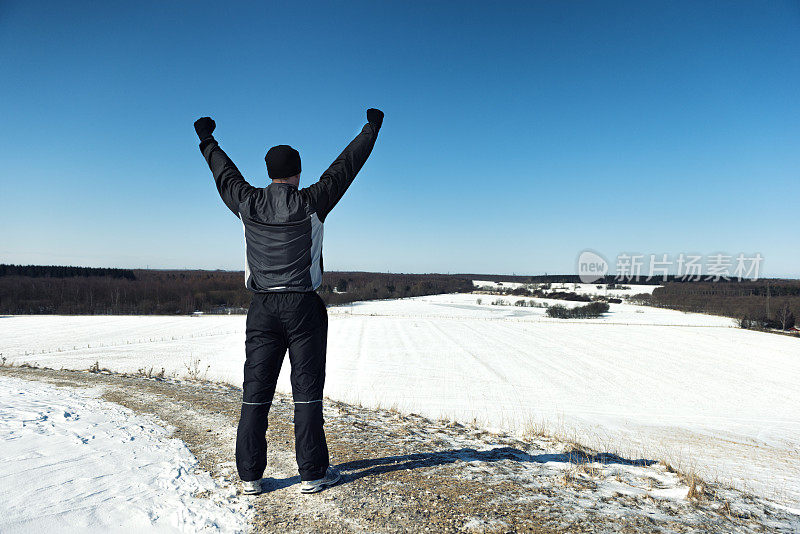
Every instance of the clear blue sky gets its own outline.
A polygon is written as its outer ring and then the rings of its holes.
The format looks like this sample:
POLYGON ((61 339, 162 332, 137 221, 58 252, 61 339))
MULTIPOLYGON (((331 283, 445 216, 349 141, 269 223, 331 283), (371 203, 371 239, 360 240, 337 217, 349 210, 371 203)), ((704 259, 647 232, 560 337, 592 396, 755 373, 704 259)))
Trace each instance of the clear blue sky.
POLYGON ((66 2, 0 1, 0 262, 97 266, 243 269, 242 225, 220 201, 191 125, 196 118, 208 114, 217 120, 216 137, 252 184, 266 186, 265 151, 274 144, 291 144, 302 153, 304 185, 314 181, 363 125, 368 106, 383 109, 387 117, 372 155, 351 189, 326 221, 325 262, 327 269, 507 273, 573 272, 576 254, 589 247, 611 257, 622 251, 646 253, 762 253, 768 276, 800 276, 800 89, 800 2, 483 2, 66 2))

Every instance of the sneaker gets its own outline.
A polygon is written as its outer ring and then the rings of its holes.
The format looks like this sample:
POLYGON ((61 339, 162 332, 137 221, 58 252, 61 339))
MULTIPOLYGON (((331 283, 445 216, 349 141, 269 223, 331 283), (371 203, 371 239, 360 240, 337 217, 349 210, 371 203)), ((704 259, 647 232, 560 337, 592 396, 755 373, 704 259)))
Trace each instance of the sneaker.
POLYGON ((300 492, 305 494, 314 493, 321 491, 327 487, 333 486, 341 480, 341 474, 336 468, 328 467, 325 476, 320 479, 308 481, 301 481, 300 492))
POLYGON ((253 495, 260 494, 262 491, 261 480, 257 480, 253 481, 242 481, 242 493, 246 495, 253 495))

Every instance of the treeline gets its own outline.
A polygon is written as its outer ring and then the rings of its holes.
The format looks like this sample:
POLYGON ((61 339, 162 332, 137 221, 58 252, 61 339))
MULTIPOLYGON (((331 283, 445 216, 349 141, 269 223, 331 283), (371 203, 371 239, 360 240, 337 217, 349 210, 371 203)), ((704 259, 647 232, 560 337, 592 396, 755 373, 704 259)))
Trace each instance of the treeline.
MULTIPOLYGON (((469 274, 456 274, 455 276, 476 280, 499 282, 511 282, 527 284, 539 284, 543 283, 558 284, 582 284, 580 276, 573 274, 517 275, 469 274)), ((666 283, 687 284, 695 284, 699 285, 706 282, 696 280, 690 276, 669 274, 664 281, 664 276, 660 274, 648 280, 646 274, 632 279, 625 277, 619 278, 613 274, 608 274, 591 283, 599 285, 613 284, 622 285, 662 285, 666 283)), ((745 278, 741 281, 733 279, 721 283, 744 284, 753 283, 745 278)))
MULTIPOLYGON (((533 297, 551 299, 580 302, 604 301, 614 303, 621 303, 622 299, 599 295, 593 295, 579 294, 569 291, 551 290, 551 283, 543 283, 534 288, 530 287, 520 286, 513 288, 509 287, 497 288, 491 291, 492 294, 501 294, 513 296, 533 297)), ((616 288, 621 289, 628 286, 609 284, 606 287, 610 289, 616 288)))
POLYGON ((187 314, 197 310, 210 312, 215 308, 245 308, 249 303, 248 295, 243 286, 243 274, 220 271, 178 271, 134 270, 134 279, 109 276, 51 277, 8 276, 0 278, 0 313, 9 314, 169 314, 187 314))
POLYGON ((769 279, 757 281, 734 281, 679 283, 669 283, 653 291, 652 295, 637 295, 632 299, 645 304, 691 312, 714 314, 731 317, 739 321, 740 325, 747 328, 776 328, 785 330, 795 325, 795 318, 800 316, 800 280, 769 279))
POLYGON ((135 280, 135 275, 132 269, 79 267, 75 266, 53 266, 25 265, 0 264, 0 277, 7 276, 21 276, 38 278, 47 277, 57 278, 80 277, 99 277, 122 278, 130 280, 135 280))
MULTIPOLYGON (((132 276, 121 276, 100 270, 101 275, 76 275, 54 276, 59 271, 51 269, 48 276, 9 274, 0 277, 0 314, 70 314, 148 315, 152 314, 177 315, 201 311, 207 313, 245 313, 252 294, 244 288, 244 273, 232 271, 209 271, 131 270, 132 276)), ((473 287, 470 280, 448 275, 432 274, 396 274, 353 272, 326 272, 319 293, 328 304, 338 304, 359 300, 408 297, 441 293, 470 291, 473 287)))
POLYGON ((453 275, 437 274, 400 274, 357 272, 326 272, 323 276, 323 283, 317 291, 327 304, 332 305, 365 300, 401 298, 445 293, 468 292, 472 291, 474 287, 471 280, 453 275))
POLYGON ((548 307, 546 313, 550 318, 573 319, 596 318, 601 316, 605 313, 609 311, 610 307, 608 303, 602 302, 593 302, 583 306, 578 306, 569 308, 559 304, 553 305, 548 307))
MULTIPOLYGON (((581 284, 582 282, 579 275, 566 274, 540 275, 500 275, 478 274, 456 274, 455 276, 466 278, 473 280, 480 280, 496 282, 511 282, 527 284, 541 283, 560 284, 574 283, 581 284)), ((633 280, 619 279, 615 275, 609 274, 598 279, 594 284, 625 284, 648 285, 659 285, 664 283, 661 275, 648 280, 643 276, 633 280)), ((668 281, 681 282, 689 282, 673 275, 668 275, 668 281)))

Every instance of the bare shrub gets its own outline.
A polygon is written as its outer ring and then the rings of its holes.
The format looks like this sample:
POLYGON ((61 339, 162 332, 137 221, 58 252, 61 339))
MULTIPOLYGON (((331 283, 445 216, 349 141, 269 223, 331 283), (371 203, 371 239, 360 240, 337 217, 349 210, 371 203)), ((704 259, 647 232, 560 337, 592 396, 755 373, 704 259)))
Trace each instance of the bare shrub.
POLYGON ((207 365, 204 370, 201 366, 201 360, 198 358, 192 358, 184 364, 187 372, 186 374, 186 378, 193 381, 201 381, 206 380, 207 375, 210 365, 207 365))
POLYGON ((162 367, 160 371, 154 373, 154 369, 152 366, 149 368, 141 368, 137 370, 138 374, 146 378, 154 378, 159 379, 164 378, 165 373, 165 369, 162 367))

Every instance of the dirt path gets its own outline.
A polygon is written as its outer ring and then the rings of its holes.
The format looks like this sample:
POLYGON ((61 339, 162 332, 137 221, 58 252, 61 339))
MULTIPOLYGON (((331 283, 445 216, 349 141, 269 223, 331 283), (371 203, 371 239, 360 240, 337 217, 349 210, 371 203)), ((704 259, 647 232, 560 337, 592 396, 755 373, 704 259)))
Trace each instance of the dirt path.
MULTIPOLYGON (((291 399, 278 394, 270 412, 268 460, 264 494, 245 498, 252 506, 254 532, 751 532, 800 532, 800 518, 761 500, 725 488, 692 487, 693 499, 685 479, 664 465, 645 459, 628 459, 583 450, 551 438, 535 437, 524 441, 471 427, 383 410, 371 410, 326 400, 325 420, 332 463, 343 471, 344 483, 316 495, 299 495, 293 442, 291 399)), ((225 486, 238 483, 233 461, 235 437, 242 390, 229 386, 101 373, 1 367, 0 373, 70 387, 102 387, 103 398, 150 415, 175 428, 175 436, 185 441, 205 469, 225 486)))

